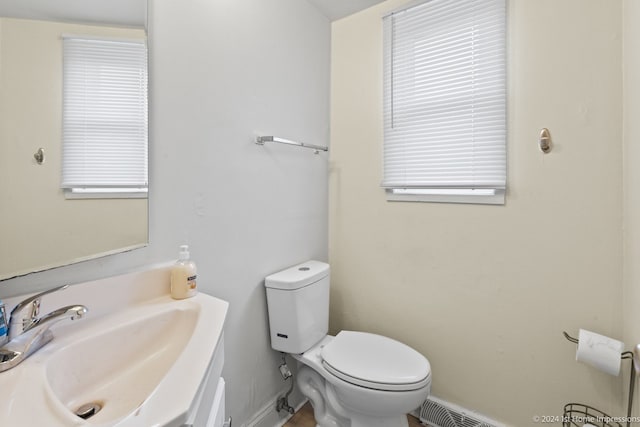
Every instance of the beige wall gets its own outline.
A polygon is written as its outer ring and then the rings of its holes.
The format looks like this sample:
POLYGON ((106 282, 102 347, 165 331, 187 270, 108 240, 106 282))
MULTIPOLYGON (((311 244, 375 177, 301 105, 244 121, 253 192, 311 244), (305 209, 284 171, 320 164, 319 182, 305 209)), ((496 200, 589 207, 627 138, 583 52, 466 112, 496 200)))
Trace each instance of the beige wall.
POLYGON ((433 374, 433 395, 515 426, 534 425, 534 415, 561 415, 565 402, 589 403, 611 414, 621 415, 622 381, 575 362, 575 347, 562 337, 563 329, 576 336, 580 327, 622 339, 622 142, 621 30, 622 2, 607 0, 508 0, 508 192, 505 206, 492 206, 386 202, 380 183, 382 142, 381 15, 407 2, 392 0, 332 24, 331 152, 329 253, 332 270, 331 330, 352 329, 382 333, 410 344, 430 358, 433 374), (536 147, 540 128, 549 127, 555 148, 545 156, 536 147))
POLYGON ((55 23, 51 22, 0 18, 0 241, 0 278, 67 263, 93 255, 147 243, 147 199, 97 200, 66 200, 59 186, 61 173, 62 77, 62 33, 128 37, 144 37, 144 30, 138 30, 55 23), (32 156, 40 146, 45 148, 46 162, 39 167, 32 156))
MULTIPOLYGON (((637 305, 640 299, 640 168, 637 164, 640 160, 640 27, 640 2, 633 0, 624 0, 623 41, 623 50, 624 62, 623 66, 624 136, 624 212, 624 320, 623 324, 624 338, 630 348, 640 342, 640 310, 637 305)), ((640 391, 637 388, 633 405, 635 416, 640 415, 640 391)), ((625 393, 628 389, 626 381, 623 385, 625 393)))

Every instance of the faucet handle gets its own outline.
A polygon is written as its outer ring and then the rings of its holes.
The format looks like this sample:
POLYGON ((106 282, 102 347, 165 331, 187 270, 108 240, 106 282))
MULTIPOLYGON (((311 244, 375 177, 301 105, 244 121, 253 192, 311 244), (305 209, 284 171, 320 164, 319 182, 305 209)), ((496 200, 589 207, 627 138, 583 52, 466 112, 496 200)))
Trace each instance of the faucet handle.
POLYGON ((41 298, 33 300, 29 305, 25 306, 25 311, 28 307, 29 312, 25 312, 22 316, 22 322, 23 330, 25 330, 30 326, 36 321, 38 317, 40 312, 41 298))
POLYGON ((10 340, 21 334, 35 323, 38 317, 40 310, 40 306, 42 297, 48 294, 66 289, 70 285, 66 284, 61 286, 50 289, 34 295, 22 301, 15 306, 11 312, 8 328, 8 338, 10 340))
MULTIPOLYGON (((14 307, 11 313, 13 315, 14 311, 16 313, 21 311, 31 304, 33 307, 33 303, 37 301, 37 306, 36 311, 39 311, 40 299, 45 295, 55 292, 63 290, 70 286, 66 284, 61 286, 50 289, 34 295, 22 301, 14 307)), ((35 313, 36 317, 39 313, 35 313)))

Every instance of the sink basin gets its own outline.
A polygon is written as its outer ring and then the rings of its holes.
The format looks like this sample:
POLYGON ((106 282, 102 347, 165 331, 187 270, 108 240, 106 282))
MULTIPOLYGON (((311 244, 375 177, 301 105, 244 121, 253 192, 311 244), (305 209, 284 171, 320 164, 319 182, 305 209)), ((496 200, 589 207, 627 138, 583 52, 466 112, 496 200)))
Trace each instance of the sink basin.
POLYGON ((198 317, 198 305, 192 304, 185 306, 154 313, 77 340, 52 354, 46 362, 46 378, 54 396, 74 415, 79 408, 86 404, 97 403, 100 409, 86 421, 90 424, 113 423, 134 412, 156 388, 182 351, 191 337, 198 317))
MULTIPOLYGON (((83 320, 56 324, 52 328, 54 339, 13 369, 0 373, 0 388, 4 397, 0 400, 0 426, 41 426, 54 427, 87 426, 149 427, 153 426, 176 427, 190 422, 194 406, 199 404, 208 375, 220 376, 223 360, 223 330, 228 304, 222 300, 200 293, 186 300, 173 300, 169 295, 169 267, 73 286, 43 300, 42 312, 66 305, 71 301, 86 305, 89 311, 83 320), (79 409, 86 413, 82 417, 78 416, 79 409)), ((9 306, 13 301, 4 299, 9 306)))

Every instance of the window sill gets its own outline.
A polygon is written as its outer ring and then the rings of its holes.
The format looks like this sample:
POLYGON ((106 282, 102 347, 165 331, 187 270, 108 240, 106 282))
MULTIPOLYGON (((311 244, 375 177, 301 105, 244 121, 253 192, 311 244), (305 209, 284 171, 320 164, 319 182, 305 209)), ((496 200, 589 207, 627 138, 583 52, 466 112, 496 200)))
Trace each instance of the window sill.
POLYGON ((386 195, 387 201, 394 202, 419 202, 442 203, 476 204, 505 205, 505 189, 481 189, 477 190, 471 189, 386 189, 386 195))
POLYGON ((75 188, 64 189, 64 194, 66 199, 76 200, 77 199, 144 199, 148 198, 148 190, 145 188, 107 188, 97 189, 75 188))

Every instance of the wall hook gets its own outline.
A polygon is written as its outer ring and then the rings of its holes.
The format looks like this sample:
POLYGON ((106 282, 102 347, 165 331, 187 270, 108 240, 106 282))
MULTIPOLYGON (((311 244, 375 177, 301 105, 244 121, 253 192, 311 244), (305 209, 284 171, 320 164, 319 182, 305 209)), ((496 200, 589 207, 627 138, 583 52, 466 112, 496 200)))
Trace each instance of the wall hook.
POLYGON ((543 128, 540 132, 539 141, 539 147, 542 152, 546 154, 550 152, 551 150, 551 138, 549 130, 547 128, 543 128))
POLYGON ((35 154, 34 153, 34 158, 39 165, 41 165, 44 163, 45 159, 44 150, 43 148, 39 148, 35 154))

